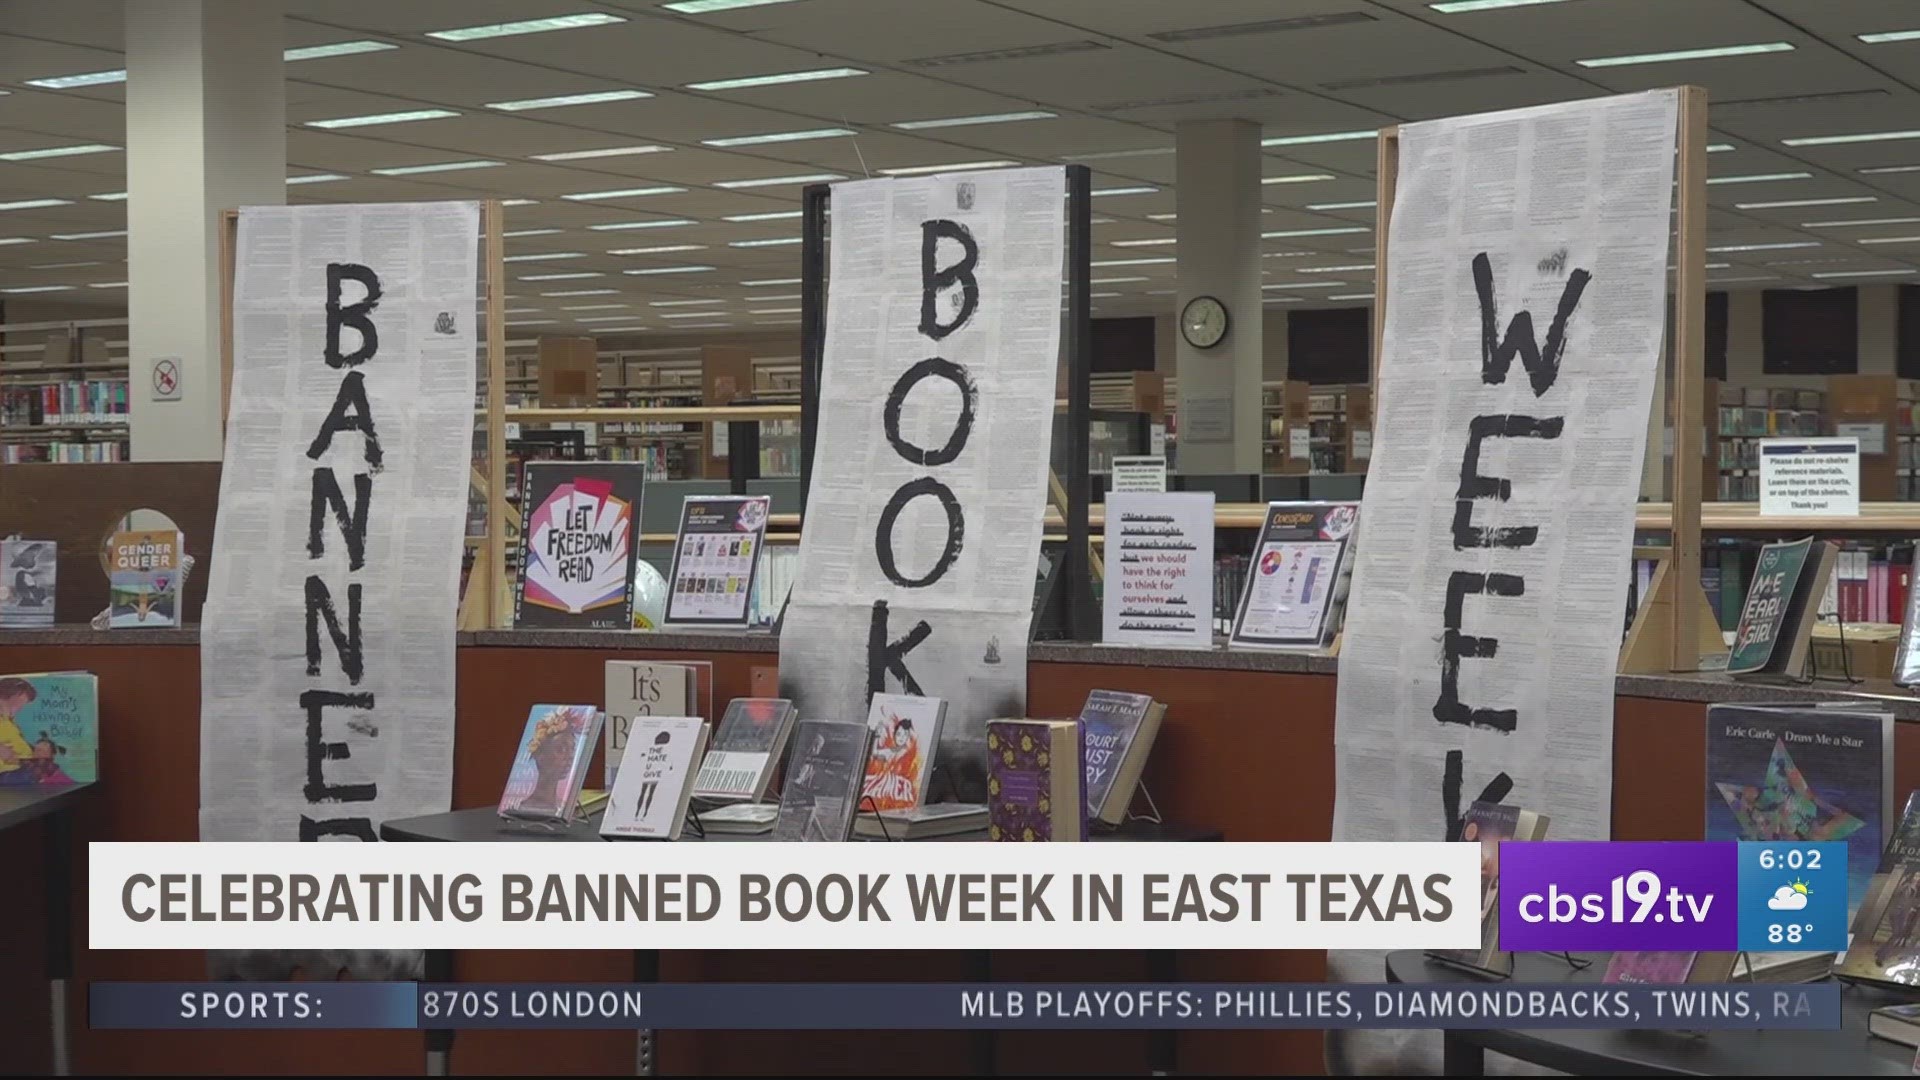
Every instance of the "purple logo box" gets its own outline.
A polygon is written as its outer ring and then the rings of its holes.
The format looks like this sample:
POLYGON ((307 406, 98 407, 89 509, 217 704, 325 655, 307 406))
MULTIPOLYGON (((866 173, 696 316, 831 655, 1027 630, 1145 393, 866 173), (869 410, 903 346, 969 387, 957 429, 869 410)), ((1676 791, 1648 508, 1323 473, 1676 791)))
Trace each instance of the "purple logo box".
POLYGON ((1737 948, 1738 847, 1735 842, 1508 842, 1499 845, 1499 948, 1509 951, 1730 951, 1737 948))

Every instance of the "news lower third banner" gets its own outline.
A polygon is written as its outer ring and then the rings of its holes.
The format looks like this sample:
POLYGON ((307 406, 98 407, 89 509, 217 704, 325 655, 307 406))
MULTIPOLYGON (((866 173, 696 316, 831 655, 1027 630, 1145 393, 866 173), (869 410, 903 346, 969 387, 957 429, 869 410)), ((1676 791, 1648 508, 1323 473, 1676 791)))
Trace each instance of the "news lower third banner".
POLYGON ((1681 986, 1472 983, 1447 985, 1207 984, 419 984, 408 982, 298 983, 93 983, 88 1019, 93 1029, 557 1029, 764 1030, 1461 1028, 1476 1029, 1838 1029, 1842 1016, 1837 984, 1681 986))

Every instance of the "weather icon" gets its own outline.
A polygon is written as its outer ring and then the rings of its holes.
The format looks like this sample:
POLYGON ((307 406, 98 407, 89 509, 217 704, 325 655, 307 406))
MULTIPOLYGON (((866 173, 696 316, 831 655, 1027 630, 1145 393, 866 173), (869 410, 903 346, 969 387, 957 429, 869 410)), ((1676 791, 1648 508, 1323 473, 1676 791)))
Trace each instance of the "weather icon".
POLYGON ((1779 887, 1767 902, 1768 908, 1773 910, 1788 911, 1802 910, 1806 908, 1811 890, 1804 880, 1797 880, 1789 884, 1779 887))

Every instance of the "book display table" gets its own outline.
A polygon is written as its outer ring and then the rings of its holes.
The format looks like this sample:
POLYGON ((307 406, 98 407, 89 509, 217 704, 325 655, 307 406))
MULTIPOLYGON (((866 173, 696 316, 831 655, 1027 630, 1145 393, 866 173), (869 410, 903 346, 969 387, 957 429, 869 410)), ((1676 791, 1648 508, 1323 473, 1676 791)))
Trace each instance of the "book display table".
POLYGON ((70 1074, 67 990, 73 963, 72 912, 74 907, 72 885, 73 876, 71 811, 94 792, 94 783, 48 788, 0 788, 0 831, 44 818, 46 939, 45 972, 50 994, 50 1034, 54 1075, 70 1074))
MULTIPOLYGON (((1915 1055, 1913 1048, 1868 1034, 1868 1017, 1873 1009, 1911 999, 1896 992, 1853 985, 1842 990, 1842 1027, 1836 1031, 1719 1031, 1691 1034, 1675 1030, 1448 1030, 1443 1032, 1445 1075, 1485 1075, 1484 1054, 1488 1049, 1548 1068, 1580 1075, 1909 1075, 1915 1055)), ((1412 950, 1389 953, 1385 969, 1388 982, 1412 984, 1476 983, 1496 987, 1504 983, 1481 980, 1412 950)), ((1599 983, 1604 962, 1576 972, 1558 957, 1524 953, 1515 955, 1514 984, 1599 983)))
MULTIPOLYGON (((603 842, 598 832, 598 813, 563 828, 545 829, 502 820, 491 806, 382 823, 379 837, 387 842, 603 842)), ((1216 842, 1224 839, 1219 829, 1138 821, 1114 830, 1093 833, 1091 842, 1216 842)), ((1169 1074, 1175 1071, 1177 1043, 1172 1030, 1155 1030, 1149 1042, 1149 1073, 1169 1074)), ((446 1075, 454 1033, 449 1030, 431 1030, 426 1033, 429 1075, 446 1075)), ((993 1030, 978 1032, 973 1073, 992 1076, 997 1070, 997 1045, 993 1030)), ((1147 951, 1148 982, 1177 981, 1177 957, 1168 950, 1147 951)), ((453 975, 452 952, 444 950, 427 951, 425 982, 451 982, 453 975)), ((634 982, 657 982, 660 976, 659 950, 636 950, 633 955, 634 982)), ((970 981, 985 983, 993 981, 991 953, 983 950, 970 953, 970 981)), ((638 1032, 637 1074, 652 1075, 654 1055, 651 1030, 638 1032)), ((689 832, 676 843, 753 841, 770 842, 767 835, 716 834, 703 840, 689 832)), ((986 842, 985 829, 913 842, 986 842)), ((655 841, 604 841, 639 846, 655 841)))

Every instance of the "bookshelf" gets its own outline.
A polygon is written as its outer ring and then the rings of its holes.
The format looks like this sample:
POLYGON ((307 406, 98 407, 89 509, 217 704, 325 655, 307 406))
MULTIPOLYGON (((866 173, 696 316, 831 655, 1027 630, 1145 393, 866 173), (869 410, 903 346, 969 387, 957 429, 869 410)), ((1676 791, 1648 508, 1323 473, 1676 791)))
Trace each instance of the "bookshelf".
POLYGON ((124 319, 0 324, 0 416, 0 464, 37 462, 68 463, 127 461, 129 454, 129 384, 124 319))
MULTIPOLYGON (((1714 481, 1710 488, 1720 502, 1747 502, 1759 499, 1758 449, 1761 438, 1822 435, 1827 432, 1827 394, 1819 389, 1743 387, 1720 383, 1710 388, 1715 402, 1709 457, 1714 463, 1714 481)), ((1881 498, 1892 498, 1890 488, 1881 498)))

